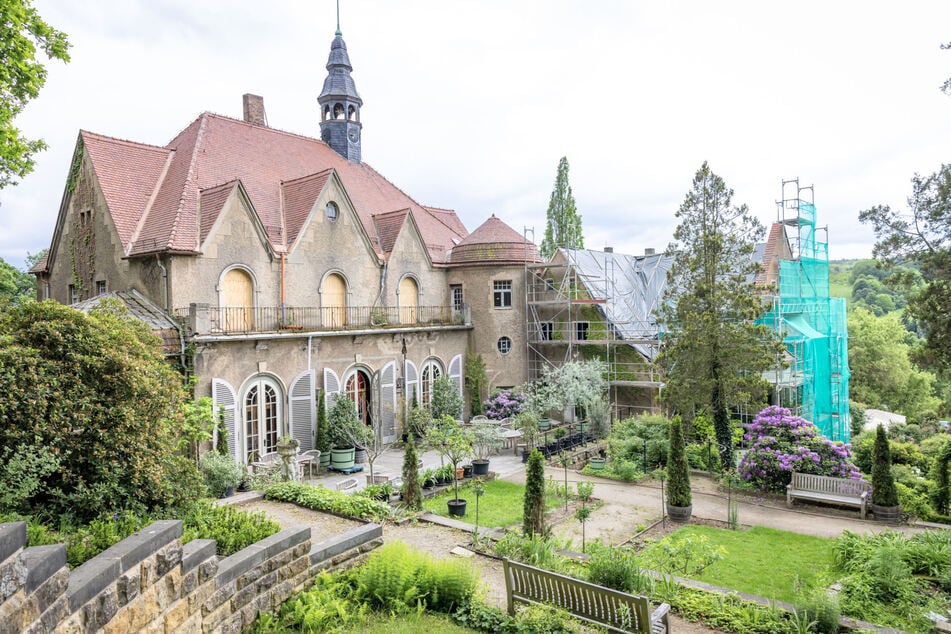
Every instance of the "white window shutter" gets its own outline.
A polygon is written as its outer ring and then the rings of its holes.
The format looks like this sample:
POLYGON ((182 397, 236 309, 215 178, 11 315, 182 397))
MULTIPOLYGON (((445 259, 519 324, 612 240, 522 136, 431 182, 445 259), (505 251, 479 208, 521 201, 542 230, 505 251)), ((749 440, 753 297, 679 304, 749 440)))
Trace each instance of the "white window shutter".
MULTIPOLYGON (((222 379, 212 378, 212 398, 215 414, 223 417, 228 436, 227 440, 229 452, 233 457, 237 457, 236 418, 237 399, 235 391, 231 385, 222 379)), ((217 424, 213 432, 213 442, 217 446, 217 424)))
POLYGON ((404 368, 406 408, 408 412, 412 404, 414 393, 418 404, 421 396, 418 392, 419 390, 419 376, 418 369, 412 361, 406 360, 404 368))
POLYGON ((316 422, 315 395, 315 370, 306 370, 296 377, 292 383, 289 391, 290 435, 300 442, 300 451, 306 451, 314 448, 314 434, 316 422))
POLYGON ((455 355, 450 361, 448 365, 448 378, 456 387, 459 396, 462 396, 463 383, 462 370, 462 355, 455 355))
POLYGON ((397 405, 396 396, 396 362, 389 362, 380 370, 380 393, 379 397, 381 422, 381 435, 384 442, 394 442, 396 438, 395 410, 397 405))
POLYGON ((328 413, 333 406, 334 401, 341 390, 341 382, 337 374, 329 368, 324 368, 324 390, 325 406, 328 413))

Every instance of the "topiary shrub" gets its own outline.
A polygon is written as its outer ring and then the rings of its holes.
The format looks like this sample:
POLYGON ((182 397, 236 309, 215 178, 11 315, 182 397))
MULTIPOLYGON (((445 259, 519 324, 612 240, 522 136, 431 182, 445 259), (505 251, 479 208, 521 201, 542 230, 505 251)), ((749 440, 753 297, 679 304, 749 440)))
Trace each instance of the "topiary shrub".
POLYGON ((861 474, 852 462, 849 446, 826 439, 813 424, 783 408, 772 406, 761 411, 747 428, 744 438, 750 449, 740 462, 739 471, 741 478, 755 486, 768 491, 783 492, 791 480, 791 473, 795 471, 812 474, 855 479, 861 479, 861 474))
POLYGON ((898 496, 891 470, 891 457, 888 440, 883 425, 878 425, 876 432, 876 436, 873 453, 872 486, 872 503, 879 506, 896 506, 898 502, 898 496))
POLYGON ((684 450, 684 440, 682 424, 679 417, 675 417, 670 424, 670 439, 667 466, 667 501, 671 506, 680 507, 689 507, 692 503, 692 498, 690 484, 689 469, 684 450))
POLYGON ((533 449, 528 458, 526 470, 526 486, 524 494, 523 531, 525 536, 543 535, 545 531, 544 513, 545 509, 545 499, 544 459, 542 455, 537 449, 533 449))
POLYGON ((401 490, 403 503, 408 509, 419 512, 422 508, 422 494, 419 470, 418 469, 418 457, 414 435, 410 434, 407 439, 404 454, 402 473, 403 484, 401 490))

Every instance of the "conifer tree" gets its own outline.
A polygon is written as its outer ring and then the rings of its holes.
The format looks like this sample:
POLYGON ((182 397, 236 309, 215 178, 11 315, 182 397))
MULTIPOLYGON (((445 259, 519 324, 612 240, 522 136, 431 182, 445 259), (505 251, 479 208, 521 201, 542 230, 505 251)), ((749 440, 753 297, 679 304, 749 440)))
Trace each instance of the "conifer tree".
POLYGON ((578 249, 583 248, 583 240, 581 218, 577 211, 575 202, 569 180, 569 164, 566 157, 562 157, 559 162, 556 179, 548 207, 545 234, 540 249, 541 256, 547 260, 559 248, 567 248, 578 249))
POLYGON ((402 471, 403 484, 402 486, 403 502, 407 508, 414 511, 418 511, 422 509, 422 499, 421 484, 419 479, 418 466, 418 457, 416 447, 415 438, 413 434, 408 434, 406 443, 402 471))
POLYGON ((542 455, 537 449, 533 449, 528 459, 526 470, 526 486, 524 494, 523 523, 523 532, 526 537, 537 535, 543 535, 545 531, 544 520, 544 500, 545 496, 544 459, 542 455))
POLYGON ((676 215, 680 222, 667 253, 673 259, 661 309, 657 312, 663 344, 657 361, 665 376, 665 400, 688 421, 699 412, 711 413, 722 466, 730 471, 734 464, 730 408, 741 405, 755 409, 765 402, 768 385, 762 378, 762 372, 774 366, 782 353, 782 345, 774 331, 754 321, 766 312, 762 291, 754 282, 760 266, 752 257, 756 242, 763 238, 766 229, 745 205, 732 206, 733 192, 705 161, 695 175, 692 185, 676 215))
POLYGON ((878 424, 873 450, 872 483, 872 503, 878 506, 895 506, 899 504, 898 495, 891 469, 891 457, 889 443, 883 426, 878 424))
POLYGON ((680 417, 675 417, 670 424, 670 435, 667 465, 668 474, 667 495, 667 501, 671 506, 680 507, 686 507, 692 505, 692 497, 688 465, 685 453, 683 429, 680 417))

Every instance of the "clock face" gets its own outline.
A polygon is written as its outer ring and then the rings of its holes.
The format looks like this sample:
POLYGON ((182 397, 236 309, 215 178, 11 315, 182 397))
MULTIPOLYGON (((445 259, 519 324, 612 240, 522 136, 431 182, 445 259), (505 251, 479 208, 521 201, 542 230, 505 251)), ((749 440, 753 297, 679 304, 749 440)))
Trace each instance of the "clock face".
POLYGON ((330 141, 331 136, 331 132, 329 128, 324 128, 321 133, 321 137, 322 139, 325 143, 329 143, 330 141))
POLYGON ((351 128, 348 132, 348 137, 351 143, 355 144, 359 142, 360 134, 359 129, 355 128, 351 128))

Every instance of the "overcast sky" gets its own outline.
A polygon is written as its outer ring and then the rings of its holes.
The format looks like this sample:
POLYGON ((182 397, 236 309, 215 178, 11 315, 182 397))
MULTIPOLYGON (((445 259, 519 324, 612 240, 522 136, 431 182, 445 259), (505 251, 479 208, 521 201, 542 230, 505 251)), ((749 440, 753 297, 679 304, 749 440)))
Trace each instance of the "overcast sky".
MULTIPOLYGON (((703 160, 735 190, 734 203, 745 203, 766 223, 774 221, 783 178, 814 186, 819 225, 828 225, 831 258, 869 257, 874 236, 856 220, 859 211, 875 204, 903 205, 914 172, 931 173, 951 157, 951 100, 938 89, 951 72, 951 53, 938 47, 951 39, 951 2, 844 1, 652 2, 589 0, 342 0, 341 22, 363 106, 363 159, 421 203, 455 209, 471 232, 493 212, 519 231, 532 226, 539 243, 559 157, 569 157, 571 183, 583 223, 586 247, 638 254, 648 247, 663 249, 671 239, 677 210, 703 160)), ((0 190, 0 257, 20 266, 25 255, 49 244, 79 129, 162 146, 205 110, 241 119, 241 94, 263 94, 270 126, 319 138, 317 99, 336 25, 335 0, 293 1, 196 0, 35 1, 45 20, 70 35, 72 62, 50 64, 47 85, 17 121, 27 136, 44 138, 51 148, 39 156, 36 171, 17 186, 0 190)))

